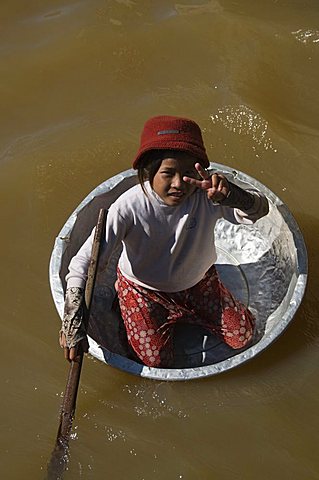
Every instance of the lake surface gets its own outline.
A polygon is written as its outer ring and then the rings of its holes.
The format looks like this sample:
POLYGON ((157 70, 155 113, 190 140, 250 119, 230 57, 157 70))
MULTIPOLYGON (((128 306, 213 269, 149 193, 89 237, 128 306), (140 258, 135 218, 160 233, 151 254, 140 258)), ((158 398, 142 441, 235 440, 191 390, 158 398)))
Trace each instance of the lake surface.
POLYGON ((318 244, 319 122, 318 92, 319 78, 319 5, 317 0, 219 0, 193 0, 180 2, 147 0, 17 1, 2 1, 0 8, 0 87, 1 109, 0 148, 1 247, 2 257, 1 320, 2 342, 1 380, 2 384, 0 450, 1 476, 7 480, 43 478, 55 440, 60 405, 68 368, 57 342, 60 321, 52 301, 48 279, 48 265, 55 238, 70 213, 93 188, 107 178, 130 167, 138 145, 141 128, 147 118, 159 114, 187 116, 200 123, 210 160, 243 171, 265 184, 288 205, 303 232, 309 255, 309 279, 306 296, 292 324, 276 343, 251 362, 222 375, 191 382, 166 383, 142 379, 108 367, 91 358, 85 358, 70 450, 70 462, 64 479, 169 480, 256 480, 310 480, 319 479, 318 440, 319 355, 318 292, 319 268, 318 244))

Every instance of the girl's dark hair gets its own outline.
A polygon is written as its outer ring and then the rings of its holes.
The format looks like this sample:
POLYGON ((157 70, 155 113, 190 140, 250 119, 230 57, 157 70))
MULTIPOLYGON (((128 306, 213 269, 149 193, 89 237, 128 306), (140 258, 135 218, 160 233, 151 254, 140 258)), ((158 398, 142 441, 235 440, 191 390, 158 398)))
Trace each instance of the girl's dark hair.
MULTIPOLYGON (((141 186, 144 193, 147 194, 145 189, 144 182, 148 180, 153 187, 153 181, 156 174, 160 167, 162 160, 168 156, 168 150, 152 150, 147 152, 140 158, 137 170, 138 180, 141 186)), ((171 155, 173 151, 169 151, 171 155)))

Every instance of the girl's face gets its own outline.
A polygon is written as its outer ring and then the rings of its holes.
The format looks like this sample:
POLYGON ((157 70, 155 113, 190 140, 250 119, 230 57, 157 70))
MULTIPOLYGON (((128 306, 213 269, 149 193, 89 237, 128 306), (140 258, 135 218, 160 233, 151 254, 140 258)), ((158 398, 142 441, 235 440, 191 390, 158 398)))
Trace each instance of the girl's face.
POLYGON ((186 153, 172 153, 172 156, 163 159, 160 166, 153 179, 152 186, 153 189, 166 205, 171 206, 175 206, 179 205, 195 191, 196 187, 183 181, 183 176, 198 178, 198 174, 194 166, 199 160, 186 153))

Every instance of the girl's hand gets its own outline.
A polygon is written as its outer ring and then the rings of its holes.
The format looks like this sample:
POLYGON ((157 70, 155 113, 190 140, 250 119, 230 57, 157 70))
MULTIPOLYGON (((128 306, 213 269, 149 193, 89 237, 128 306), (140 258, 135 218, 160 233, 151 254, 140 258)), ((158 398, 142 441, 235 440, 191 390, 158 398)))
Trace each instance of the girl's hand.
POLYGON ((230 189, 229 184, 227 180, 224 175, 218 174, 213 174, 211 177, 209 174, 199 163, 195 163, 195 168, 201 178, 200 180, 190 177, 183 176, 183 181, 190 184, 207 191, 207 197, 214 202, 220 202, 227 198, 230 189))
POLYGON ((68 348, 67 345, 65 334, 61 331, 59 339, 59 343, 64 352, 64 358, 70 362, 76 359, 76 357, 82 352, 80 351, 87 352, 88 352, 88 342, 87 338, 83 339, 74 347, 68 348))

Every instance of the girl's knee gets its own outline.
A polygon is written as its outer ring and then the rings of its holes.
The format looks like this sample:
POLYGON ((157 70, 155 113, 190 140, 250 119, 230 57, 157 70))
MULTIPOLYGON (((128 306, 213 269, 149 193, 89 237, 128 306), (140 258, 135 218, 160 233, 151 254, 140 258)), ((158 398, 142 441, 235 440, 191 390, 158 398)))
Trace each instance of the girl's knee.
POLYGON ((222 315, 221 328, 221 332, 225 343, 234 349, 239 349, 244 347, 251 342, 254 331, 254 319, 252 315, 248 310, 244 311, 237 310, 232 308, 228 308, 223 311, 222 315))
POLYGON ((144 343, 140 344, 133 343, 132 346, 141 361, 145 365, 149 367, 159 367, 163 368, 170 367, 173 361, 173 347, 170 345, 159 345, 160 341, 153 344, 149 342, 144 343))

